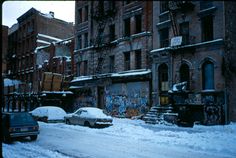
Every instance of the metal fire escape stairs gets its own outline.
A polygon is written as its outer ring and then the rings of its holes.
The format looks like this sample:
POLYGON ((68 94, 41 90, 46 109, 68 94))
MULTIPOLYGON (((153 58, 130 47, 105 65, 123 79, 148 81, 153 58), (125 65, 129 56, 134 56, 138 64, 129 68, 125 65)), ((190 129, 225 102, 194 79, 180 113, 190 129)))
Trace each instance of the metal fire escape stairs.
MULTIPOLYGON (((170 105, 163 105, 165 106, 157 105, 153 105, 150 110, 144 115, 143 119, 146 123, 153 124, 174 124, 176 123, 178 114, 173 111, 174 110, 172 106, 170 105)), ((183 13, 187 11, 185 10, 189 10, 193 9, 194 6, 191 1, 169 1, 168 3, 168 7, 171 24, 174 37, 179 36, 179 31, 176 20, 176 14, 179 10, 180 11, 183 13)))
POLYGON ((107 41, 105 41, 105 37, 106 38, 104 34, 105 29, 108 22, 113 20, 114 16, 116 13, 116 9, 106 8, 105 9, 102 3, 102 6, 99 2, 95 12, 94 13, 93 18, 96 22, 98 27, 97 28, 98 31, 94 41, 95 47, 94 47, 96 52, 99 53, 97 64, 97 66, 95 70, 95 74, 99 74, 101 73, 103 64, 104 64, 105 58, 107 54, 109 49, 110 43, 107 43, 107 41))

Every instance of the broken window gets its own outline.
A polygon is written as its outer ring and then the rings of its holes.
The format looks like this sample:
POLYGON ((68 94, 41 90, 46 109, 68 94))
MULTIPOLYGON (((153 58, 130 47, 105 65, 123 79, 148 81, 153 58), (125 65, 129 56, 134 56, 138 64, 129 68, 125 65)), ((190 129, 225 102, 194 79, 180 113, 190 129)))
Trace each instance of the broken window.
POLYGON ((77 40, 78 44, 77 45, 77 49, 81 49, 82 47, 82 40, 81 35, 78 35, 77 40))
POLYGON ((208 9, 209 8, 213 6, 213 2, 211 1, 200 1, 200 10, 208 9))
POLYGON ((160 35, 159 33, 160 39, 160 45, 161 49, 163 47, 168 47, 169 45, 169 28, 164 28, 160 30, 159 31, 160 35))
POLYGON ((201 19, 202 25, 201 29, 202 27, 202 41, 205 42, 203 41, 208 41, 213 40, 213 16, 211 15, 207 15, 209 16, 206 16, 202 18, 201 19))
POLYGON ((130 35, 130 18, 128 18, 124 20, 124 35, 125 37, 129 37, 130 35))
POLYGON ((141 60, 142 62, 141 57, 141 50, 135 50, 135 68, 137 69, 141 69, 141 64, 142 66, 141 60))
POLYGON ((115 56, 113 55, 109 57, 110 59, 109 67, 110 71, 110 72, 114 72, 115 68, 115 56))
POLYGON ((82 23, 82 9, 81 7, 78 11, 78 23, 82 23))
POLYGON ((168 1, 160 1, 160 13, 162 13, 166 11, 168 11, 168 1))
POLYGON ((182 44, 187 45, 185 44, 189 44, 189 22, 183 22, 185 23, 181 23, 179 28, 181 29, 179 30, 180 34, 182 37, 182 44))
POLYGON ((88 6, 85 6, 85 10, 84 21, 88 21, 88 6))
POLYGON ((124 70, 130 70, 130 52, 125 52, 124 55, 124 70))
POLYGON ((185 82, 186 80, 187 83, 187 87, 185 88, 189 90, 190 85, 189 87, 190 83, 190 75, 189 66, 186 64, 182 64, 180 68, 180 72, 179 70, 180 74, 180 82, 185 82))
POLYGON ((113 24, 109 26, 109 33, 110 31, 109 35, 110 41, 111 41, 115 40, 115 24, 113 24))
POLYGON ((84 46, 85 48, 88 47, 88 33, 85 33, 84 36, 84 46))
POLYGON ((135 16, 136 26, 136 33, 140 33, 142 29, 142 16, 141 15, 137 15, 135 16))
POLYGON ((214 64, 212 62, 208 61, 204 63, 202 67, 202 82, 203 90, 215 89, 214 88, 214 64))
POLYGON ((168 66, 165 64, 161 64, 158 69, 159 75, 158 74, 159 80, 159 90, 162 91, 167 91, 169 90, 168 81, 168 66))

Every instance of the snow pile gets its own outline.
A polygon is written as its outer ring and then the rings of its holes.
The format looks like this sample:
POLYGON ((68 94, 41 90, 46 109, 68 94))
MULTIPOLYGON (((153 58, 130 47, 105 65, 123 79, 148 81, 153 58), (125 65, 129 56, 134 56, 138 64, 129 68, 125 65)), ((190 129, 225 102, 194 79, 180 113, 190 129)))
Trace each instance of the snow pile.
POLYGON ((3 157, 6 158, 17 158, 21 157, 40 158, 46 157, 44 158, 70 158, 62 154, 57 151, 51 151, 47 149, 45 149, 39 146, 35 145, 28 144, 24 143, 24 144, 17 142, 15 143, 10 145, 6 144, 3 144, 4 151, 3 152, 3 157))
POLYGON ((64 116, 66 115, 66 112, 62 109, 58 107, 48 106, 42 106, 44 107, 39 107, 30 112, 33 116, 42 117, 47 117, 49 121, 50 120, 64 120, 64 116))
POLYGON ((188 128, 173 126, 144 124, 146 123, 141 120, 136 120, 113 118, 113 126, 106 128, 92 128, 75 125, 68 125, 63 123, 51 124, 39 122, 40 128, 40 134, 38 140, 34 142, 20 143, 16 143, 12 145, 3 144, 3 155, 5 158, 18 157, 47 157, 52 158, 47 154, 51 153, 54 157, 61 157, 60 153, 62 153, 65 158, 66 156, 73 157, 108 158, 119 158, 123 157, 134 158, 155 158, 153 157, 163 158, 236 158, 236 123, 232 123, 224 126, 208 126, 196 125, 192 128, 188 128))

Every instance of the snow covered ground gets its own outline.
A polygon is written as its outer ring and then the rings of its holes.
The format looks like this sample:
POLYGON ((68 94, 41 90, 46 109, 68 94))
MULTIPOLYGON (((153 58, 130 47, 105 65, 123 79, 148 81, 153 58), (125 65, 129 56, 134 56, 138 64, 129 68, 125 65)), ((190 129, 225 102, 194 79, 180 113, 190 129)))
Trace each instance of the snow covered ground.
POLYGON ((236 158, 236 123, 224 126, 206 126, 196 125, 192 128, 184 128, 175 126, 157 125, 149 125, 140 120, 134 120, 114 118, 113 126, 106 128, 90 128, 81 126, 67 125, 62 123, 50 124, 40 122, 40 134, 37 141, 31 142, 26 139, 21 141, 17 141, 11 144, 3 144, 3 158, 10 158, 26 157, 30 158, 55 158, 53 157, 62 158, 144 158, 152 158, 156 157, 161 158, 236 158))

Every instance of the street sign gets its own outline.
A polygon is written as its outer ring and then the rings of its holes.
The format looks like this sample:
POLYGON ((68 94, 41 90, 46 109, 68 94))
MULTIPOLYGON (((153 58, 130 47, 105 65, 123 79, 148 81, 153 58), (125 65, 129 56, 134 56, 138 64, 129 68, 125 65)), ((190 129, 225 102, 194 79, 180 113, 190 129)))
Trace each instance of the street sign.
POLYGON ((171 39, 171 47, 178 46, 180 46, 182 43, 182 36, 177 36, 172 38, 171 39))

